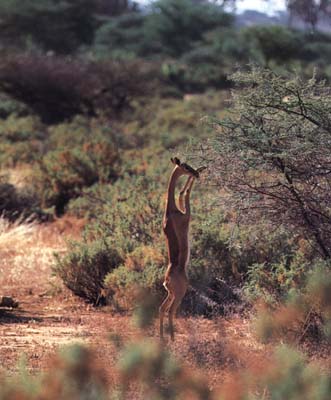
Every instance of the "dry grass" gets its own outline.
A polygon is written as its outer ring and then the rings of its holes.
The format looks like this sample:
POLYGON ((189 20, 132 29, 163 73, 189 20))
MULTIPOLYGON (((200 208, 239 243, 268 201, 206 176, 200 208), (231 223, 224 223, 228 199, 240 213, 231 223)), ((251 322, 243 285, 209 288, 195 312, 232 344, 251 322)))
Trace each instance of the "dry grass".
POLYGON ((13 185, 17 188, 19 189, 26 186, 31 180, 32 178, 32 169, 31 165, 25 164, 21 164, 23 165, 15 166, 15 168, 9 168, 5 169, 3 167, 0 172, 0 175, 8 178, 8 182, 13 185))
POLYGON ((54 263, 54 251, 61 252, 66 250, 66 244, 64 238, 59 235, 47 226, 40 226, 34 221, 26 221, 18 220, 13 223, 9 222, 1 216, 0 221, 0 281, 1 295, 17 297, 27 292, 32 292, 38 290, 38 292, 48 290, 51 280, 51 270, 54 263))
POLYGON ((16 220, 16 222, 12 223, 2 216, 0 216, 0 255, 2 255, 9 252, 12 253, 16 251, 20 251, 24 242, 26 244, 32 241, 33 235, 36 231, 37 225, 34 221, 28 221, 16 220))

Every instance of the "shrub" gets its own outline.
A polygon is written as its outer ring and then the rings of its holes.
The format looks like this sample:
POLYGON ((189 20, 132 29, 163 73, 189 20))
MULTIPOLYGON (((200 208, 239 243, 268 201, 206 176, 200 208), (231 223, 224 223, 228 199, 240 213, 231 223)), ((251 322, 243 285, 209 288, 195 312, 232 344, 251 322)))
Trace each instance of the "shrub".
POLYGON ((131 140, 135 140, 140 149, 135 148, 134 157, 139 159, 139 163, 142 157, 148 158, 148 164, 149 168, 159 169, 162 164, 162 174, 166 169, 169 157, 165 158, 163 163, 157 163, 153 158, 154 154, 159 156, 165 153, 165 149, 172 150, 178 148, 186 144, 192 139, 204 136, 212 128, 204 126, 200 123, 202 118, 207 114, 220 118, 225 113, 219 109, 219 105, 224 103, 227 96, 225 92, 211 91, 204 94, 188 95, 181 99, 154 98, 152 102, 143 102, 138 104, 130 119, 122 127, 123 131, 130 136, 131 140))
POLYGON ((60 276, 66 286, 70 289, 77 295, 96 305, 104 300, 103 287, 104 289, 104 279, 107 274, 115 268, 119 266, 123 261, 118 252, 105 238, 91 242, 71 243, 67 254, 63 256, 56 255, 57 264, 54 268, 55 273, 60 276))
POLYGON ((135 250, 135 248, 144 245, 148 246, 152 243, 157 249, 162 239, 160 233, 162 217, 161 206, 161 197, 164 193, 160 189, 156 179, 147 178, 142 171, 141 176, 132 176, 130 181, 129 176, 124 175, 122 179, 118 180, 108 192, 106 198, 101 198, 99 202, 92 199, 93 204, 100 204, 99 208, 100 212, 95 221, 92 221, 87 230, 87 236, 93 238, 101 236, 108 237, 124 257, 135 250))
POLYGON ((94 31, 97 25, 95 13, 96 3, 85 0, 69 0, 65 2, 57 2, 53 0, 43 0, 43 2, 38 4, 33 1, 28 0, 23 3, 16 0, 11 0, 0 3, 0 12, 2 16, 0 23, 0 31, 3 42, 8 47, 17 46, 26 49, 31 42, 46 51, 54 51, 59 54, 66 54, 74 51, 83 44, 89 44, 93 39, 94 31))
POLYGON ((12 98, 24 103, 30 109, 39 116, 42 122, 49 124, 53 124, 65 121, 79 114, 84 114, 90 117, 97 115, 100 109, 109 116, 116 117, 125 109, 129 108, 133 99, 139 97, 147 95, 151 80, 149 65, 138 61, 127 62, 111 61, 98 62, 75 60, 52 56, 41 57, 43 56, 21 55, 19 56, 8 56, 3 58, 0 63, 0 89, 12 98))
POLYGON ((329 164, 330 144, 329 139, 331 122, 330 117, 330 88, 325 86, 325 82, 318 82, 314 77, 307 82, 295 75, 291 80, 277 75, 271 71, 253 67, 249 72, 239 72, 232 77, 237 86, 233 101, 232 115, 228 118, 218 122, 219 130, 216 139, 211 142, 213 148, 207 157, 207 147, 203 153, 208 160, 215 160, 210 170, 218 185, 225 188, 228 194, 221 199, 245 220, 252 224, 259 219, 265 219, 277 227, 284 226, 295 237, 302 236, 310 239, 317 254, 321 254, 324 258, 330 258, 331 254, 329 234, 331 219, 329 204, 329 164))
POLYGON ((124 148, 130 145, 130 138, 127 138, 123 133, 118 131, 114 126, 109 124, 109 120, 101 117, 97 118, 90 118, 80 115, 75 117, 69 122, 64 122, 56 125, 48 126, 47 132, 48 134, 46 145, 48 150, 55 150, 65 148, 70 148, 82 146, 87 142, 110 141, 113 143, 115 148, 119 147, 124 148))
POLYGON ((14 114, 21 117, 27 115, 28 113, 27 107, 26 107, 21 103, 13 100, 7 96, 1 93, 0 98, 0 118, 5 119, 14 114))
POLYGON ((176 88, 183 93, 201 93, 208 89, 217 89, 230 87, 226 77, 226 71, 222 66, 222 65, 216 58, 212 61, 213 56, 210 52, 208 48, 204 49, 197 48, 185 55, 181 61, 176 61, 166 62, 162 64, 162 73, 167 84, 176 88), (199 62, 194 61, 196 58, 200 58, 199 62))
POLYGON ((254 264, 248 267, 247 278, 244 287, 245 295, 251 300, 263 300, 270 304, 276 302, 287 296, 291 289, 295 288, 302 282, 307 266, 303 257, 299 256, 297 259, 289 263, 284 261, 276 264, 270 264, 264 263, 258 264, 254 264))
POLYGON ((0 163, 4 166, 12 167, 24 163, 30 163, 41 157, 43 146, 43 141, 45 140, 45 136, 44 128, 38 119, 31 117, 18 117, 14 114, 3 121, 0 127, 0 163))
POLYGON ((272 232, 270 225, 266 222, 261 221, 255 225, 240 224, 232 214, 224 208, 215 208, 215 193, 211 190, 209 195, 203 197, 203 188, 197 186, 195 190, 201 199, 195 206, 195 214, 192 220, 192 266, 191 270, 193 279, 199 282, 208 284, 209 279, 217 278, 226 280, 240 272, 243 276, 253 264, 260 263, 276 264, 283 261, 289 264, 299 247, 298 241, 293 238, 287 230, 283 229, 272 232), (269 232, 262 236, 261 232, 269 232))
MULTIPOLYGON (((91 196, 86 198, 90 205, 93 203, 95 219, 87 226, 85 234, 89 241, 83 245, 87 248, 94 242, 104 241, 117 251, 121 258, 120 268, 112 273, 112 269, 108 270, 107 282, 106 286, 109 291, 109 303, 113 296, 121 302, 121 295, 127 287, 133 288, 136 282, 141 282, 146 278, 143 287, 152 287, 157 280, 157 276, 164 257, 164 251, 160 244, 161 240, 160 236, 161 218, 160 207, 161 193, 153 180, 148 179, 144 176, 132 176, 130 181, 127 175, 112 185, 105 188, 99 185, 99 191, 91 192, 91 196), (142 272, 134 271, 141 268, 142 272), (112 284, 107 284, 112 280, 112 284)), ((124 302, 132 304, 134 296, 131 290, 127 290, 124 302)), ((82 284, 89 285, 88 280, 82 284)))
POLYGON ((259 50, 263 55, 265 62, 265 66, 270 66, 271 59, 280 63, 284 63, 298 56, 302 45, 300 34, 281 26, 254 26, 244 29, 241 33, 247 40, 255 45, 251 46, 259 50))
POLYGON ((120 267, 108 274, 105 285, 108 290, 108 301, 122 308, 131 307, 136 299, 137 288, 146 288, 152 292, 159 285, 165 262, 165 248, 163 244, 163 238, 160 234, 162 215, 160 211, 161 193, 155 180, 145 177, 143 170, 140 177, 125 175, 111 186, 96 186, 94 191, 89 191, 90 196, 85 197, 84 209, 94 206, 93 213, 89 213, 93 219, 86 229, 86 235, 91 241, 98 240, 106 240, 112 247, 117 249, 123 261, 120 267))
POLYGON ((48 152, 38 163, 38 165, 35 169, 36 185, 37 189, 40 194, 44 206, 49 207, 54 206, 57 215, 63 214, 66 205, 70 199, 77 197, 81 194, 83 188, 90 186, 98 182, 105 183, 114 181, 117 177, 119 165, 119 154, 116 145, 109 139, 102 137, 96 137, 86 141, 80 146, 72 148, 66 148, 48 152))
MULTIPOLYGON (((266 305, 260 313, 256 324, 257 334, 265 341, 277 338, 286 339, 298 343, 307 338, 320 341, 321 343, 321 339, 330 341, 331 335, 331 304, 329 295, 331 286, 331 275, 330 262, 318 260, 313 263, 305 263, 300 272, 295 270, 296 275, 294 279, 289 279, 290 285, 280 302, 274 303, 272 308, 266 305)), ((275 279, 271 282, 275 285, 275 279)))
POLYGON ((127 255, 123 265, 108 274, 105 279, 105 286, 109 291, 110 297, 110 302, 120 309, 131 309, 136 306, 142 290, 144 290, 145 295, 152 296, 156 299, 160 300, 163 294, 161 289, 164 277, 164 268, 166 264, 166 260, 163 254, 159 250, 149 246, 141 246, 134 249, 135 250, 127 255))
POLYGON ((233 19, 231 15, 224 12, 223 8, 215 4, 210 3, 204 4, 189 1, 189 0, 161 0, 154 2, 153 7, 154 11, 151 15, 146 24, 147 33, 162 45, 160 50, 165 54, 175 57, 181 56, 186 51, 191 49, 194 44, 202 40, 205 33, 217 26, 228 26, 232 25, 233 19))
POLYGON ((97 53, 101 56, 105 54, 109 55, 110 53, 113 58, 121 58, 125 59, 136 57, 141 54, 148 42, 145 32, 144 25, 146 19, 145 15, 138 13, 126 13, 118 17, 110 19, 109 21, 101 25, 101 27, 96 31, 94 47, 97 53))

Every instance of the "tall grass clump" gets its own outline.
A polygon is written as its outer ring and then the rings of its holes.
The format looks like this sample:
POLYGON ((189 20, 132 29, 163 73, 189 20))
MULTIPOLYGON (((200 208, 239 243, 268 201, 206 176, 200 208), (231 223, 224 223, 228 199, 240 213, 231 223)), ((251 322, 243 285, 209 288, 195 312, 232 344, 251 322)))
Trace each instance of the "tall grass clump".
POLYGON ((21 246, 22 243, 28 243, 31 239, 31 234, 35 232, 37 225, 35 221, 30 221, 17 219, 15 222, 11 222, 6 218, 4 216, 0 216, 0 251, 4 253, 12 251, 16 246, 21 246))

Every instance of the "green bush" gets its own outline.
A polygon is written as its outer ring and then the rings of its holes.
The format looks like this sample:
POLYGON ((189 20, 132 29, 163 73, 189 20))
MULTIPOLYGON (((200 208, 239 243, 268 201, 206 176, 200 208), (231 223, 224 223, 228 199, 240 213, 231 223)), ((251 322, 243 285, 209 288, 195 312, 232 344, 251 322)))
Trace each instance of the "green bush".
MULTIPOLYGON (((149 289, 157 286, 161 269, 165 262, 165 251, 160 231, 162 215, 160 211, 161 193, 156 184, 145 176, 132 176, 130 182, 128 174, 110 186, 99 186, 95 191, 91 190, 90 195, 85 198, 85 205, 87 209, 93 205, 94 209, 92 222, 86 227, 85 235, 90 240, 83 244, 87 251, 96 242, 105 242, 118 253, 122 261, 116 270, 109 269, 105 287, 108 291, 108 297, 109 303, 118 303, 118 306, 123 308, 132 305, 135 297, 133 291, 124 289, 141 286, 149 289)), ((88 292, 89 282, 85 281, 82 286, 86 284, 88 292)), ((65 281, 65 276, 60 275, 65 281)), ((68 266, 69 271, 72 266, 68 266)))
POLYGON ((36 160, 41 156, 43 149, 43 143, 46 138, 45 129, 38 119, 30 116, 26 117, 18 117, 14 114, 12 114, 7 119, 3 120, 0 126, 0 164, 4 166, 13 167, 19 164, 26 163, 31 163, 36 160))
MULTIPOLYGON (((227 97, 227 93, 223 91, 210 91, 203 94, 187 95, 182 99, 173 99, 156 97, 150 102, 143 102, 137 105, 133 114, 125 123, 121 125, 123 132, 130 136, 131 140, 137 143, 136 150, 134 157, 141 158, 142 154, 149 160, 148 165, 151 165, 150 169, 159 167, 153 159, 153 153, 164 154, 166 150, 178 149, 193 139, 204 136, 211 128, 202 124, 201 119, 207 115, 212 115, 216 117, 221 117, 226 111, 220 109, 220 104, 224 104, 227 97)), ((170 152, 163 164, 164 168, 169 168, 168 161, 170 156, 170 152)))
POLYGON ((204 4, 187 0, 161 0, 153 2, 153 12, 147 22, 146 27, 148 34, 161 44, 161 51, 166 55, 177 57, 189 50, 197 43, 202 40, 205 33, 217 26, 231 26, 233 22, 233 17, 229 14, 225 13, 223 8, 215 4, 210 3, 204 4))
MULTIPOLYGON (((161 205, 161 200, 163 193, 160 189, 156 179, 148 178, 141 173, 142 176, 132 176, 124 175, 123 178, 115 182, 113 186, 107 193, 108 198, 100 199, 100 212, 96 219, 87 227, 87 233, 88 237, 94 238, 102 236, 108 238, 116 247, 123 256, 132 252, 137 247, 144 245, 153 245, 158 247, 161 241, 160 232, 162 218, 161 205)), ((99 202, 92 198, 91 201, 96 207, 99 202)))
POLYGON ((0 96, 0 118, 5 119, 12 115, 16 115, 20 117, 24 116, 28 114, 28 110, 26 106, 25 107, 22 103, 15 101, 13 101, 10 97, 6 96, 2 93, 0 96))
POLYGON ((110 140, 104 137, 97 137, 86 141, 82 145, 71 148, 60 149, 48 152, 38 163, 35 169, 36 184, 37 190, 42 200, 43 205, 47 207, 55 207, 55 211, 57 215, 63 214, 66 206, 70 199, 77 197, 81 194, 83 188, 88 187, 98 182, 105 183, 112 182, 117 178, 119 169, 119 154, 116 145, 110 140))
POLYGON ((33 43, 46 51, 54 51, 59 54, 65 54, 73 52, 81 45, 91 43, 96 25, 96 17, 94 13, 96 10, 96 3, 85 0, 69 0, 65 2, 57 2, 53 0, 43 0, 40 4, 30 0, 22 2, 15 0, 11 0, 0 3, 0 12, 2 16, 0 24, 0 32, 6 47, 20 47, 26 50, 29 43, 33 43))
POLYGON ((128 254, 123 265, 108 274, 105 279, 105 287, 109 290, 110 301, 116 308, 128 310, 137 305, 137 301, 142 289, 148 295, 152 296, 160 301, 164 291, 161 290, 164 278, 164 268, 166 264, 166 259, 159 249, 149 246, 142 246, 136 247, 134 251, 128 254))
POLYGON ((115 247, 105 239, 100 239, 92 242, 71 243, 67 254, 63 256, 59 255, 56 256, 57 263, 54 269, 55 273, 62 279, 65 285, 77 295, 96 305, 104 301, 104 295, 103 291, 104 285, 104 278, 108 273, 119 266, 123 261, 115 247))
POLYGON ((208 48, 203 49, 198 48, 183 56, 181 61, 169 61, 162 64, 162 72, 167 84, 178 89, 179 93, 202 93, 209 89, 219 89, 229 87, 229 83, 226 77, 228 71, 224 69, 222 65, 216 57, 208 48))
MULTIPOLYGON (((254 226, 245 224, 237 225, 225 208, 214 208, 215 194, 210 194, 209 199, 206 195, 196 206, 195 214, 192 223, 192 266, 191 271, 195 280, 208 284, 208 280, 216 277, 227 280, 235 274, 234 268, 242 274, 246 274, 252 265, 265 263, 274 264, 282 262, 290 263, 299 245, 284 228, 261 236, 261 232, 268 232, 270 226, 265 222, 254 226)), ((198 187, 194 190, 201 190, 198 196, 202 194, 202 188, 198 187)))
POLYGON ((127 59, 139 56, 144 50, 144 48, 148 43, 144 27, 146 16, 139 13, 127 13, 111 19, 102 25, 96 32, 94 46, 96 53, 102 57, 105 54, 110 55, 114 58, 120 58, 127 59))
MULTIPOLYGON (((270 236, 270 241, 269 243, 271 252, 268 256, 256 258, 253 262, 248 265, 246 279, 243 287, 245 296, 250 301, 262 300, 271 304, 275 304, 283 300, 294 290, 300 290, 303 286, 310 268, 313 251, 309 243, 303 239, 291 241, 289 234, 284 231, 282 235, 276 235, 270 236)), ((260 247, 265 251, 264 244, 260 247)))
POLYGON ((300 34, 281 26, 253 26, 243 30, 242 34, 247 40, 255 45, 254 47, 261 52, 265 61, 265 66, 270 66, 271 59, 279 63, 283 63, 298 57, 300 51, 303 44, 302 38, 300 34))

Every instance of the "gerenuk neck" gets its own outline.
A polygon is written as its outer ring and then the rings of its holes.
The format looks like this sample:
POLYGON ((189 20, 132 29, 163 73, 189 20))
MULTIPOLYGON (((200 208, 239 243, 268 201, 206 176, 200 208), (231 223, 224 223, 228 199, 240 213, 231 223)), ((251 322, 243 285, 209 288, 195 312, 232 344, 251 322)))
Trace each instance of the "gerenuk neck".
POLYGON ((175 189, 177 181, 182 174, 183 176, 183 173, 179 167, 175 167, 170 177, 168 186, 167 197, 166 209, 166 213, 173 211, 178 211, 178 210, 175 199, 175 189))

